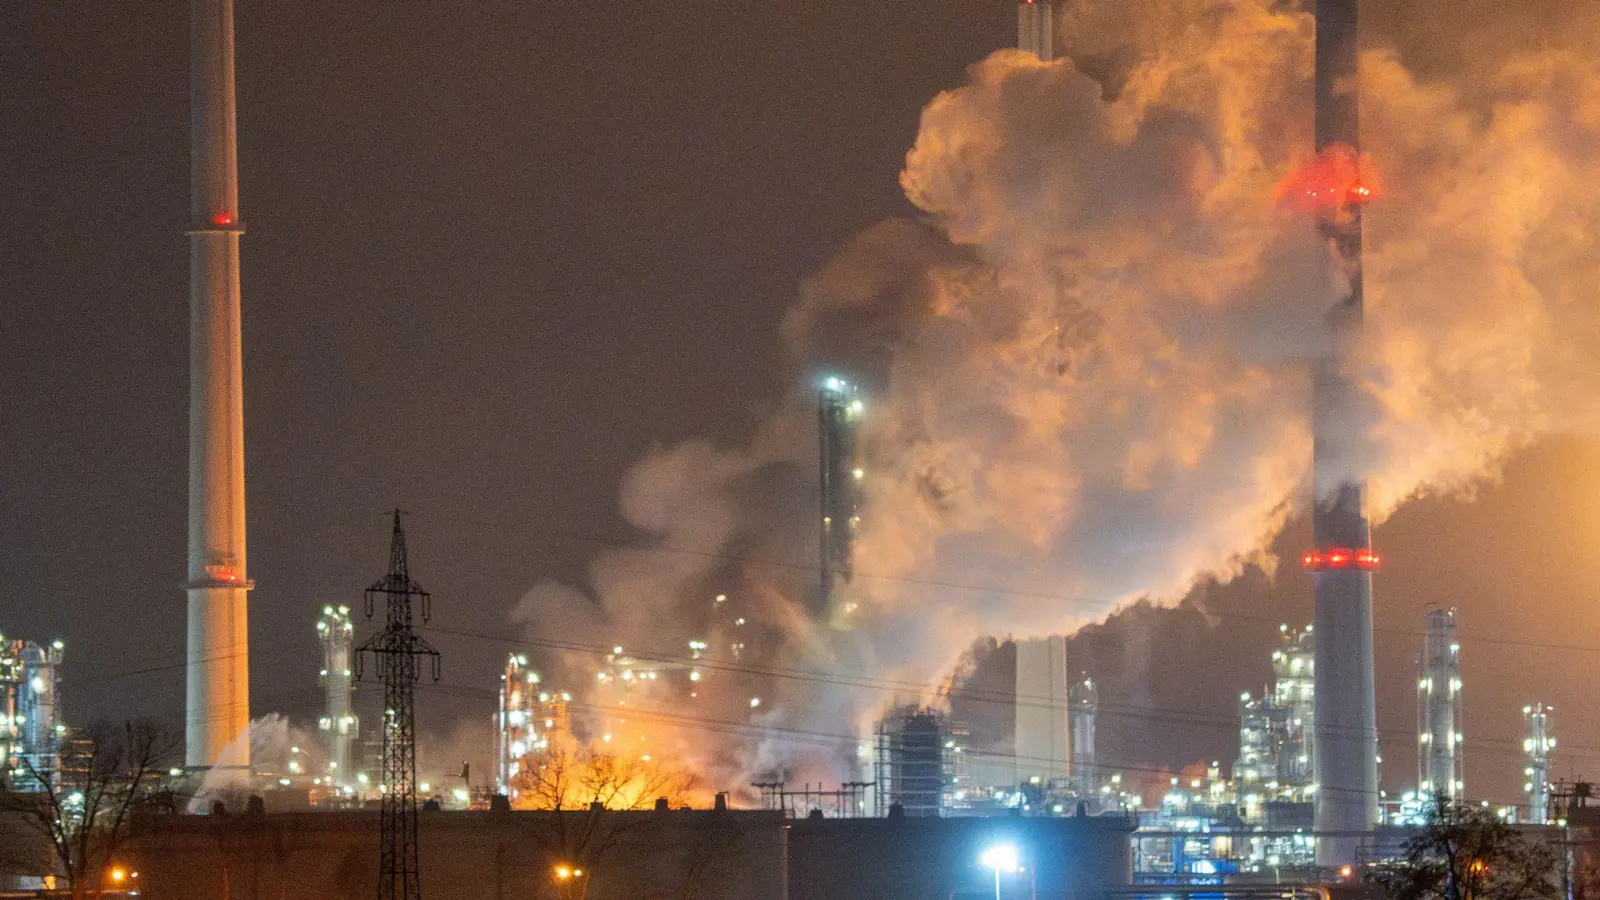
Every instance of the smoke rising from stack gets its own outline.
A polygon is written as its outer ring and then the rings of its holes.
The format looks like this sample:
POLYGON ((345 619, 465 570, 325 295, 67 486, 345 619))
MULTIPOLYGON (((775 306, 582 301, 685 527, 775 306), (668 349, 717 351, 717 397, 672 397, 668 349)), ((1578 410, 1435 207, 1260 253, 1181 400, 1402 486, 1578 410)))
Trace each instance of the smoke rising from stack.
MULTIPOLYGON (((1274 568, 1265 547, 1310 492, 1310 371, 1328 349, 1324 314, 1342 290, 1315 220, 1275 197, 1275 187, 1311 160, 1312 22, 1308 14, 1269 0, 1063 3, 1057 21, 1065 58, 1048 63, 1006 50, 972 66, 969 83, 930 101, 901 183, 920 215, 871 227, 807 283, 784 323, 798 390, 746 448, 695 441, 659 451, 632 470, 621 489, 624 514, 645 536, 638 548, 602 553, 586 586, 539 585, 524 598, 519 617, 534 636, 671 653, 704 631, 713 594, 735 597, 771 636, 761 664, 937 685, 978 633, 1066 634, 1141 598, 1174 603, 1200 578, 1229 578, 1251 564, 1274 568), (862 521, 850 594, 861 610, 851 631, 831 630, 803 610, 814 573, 814 430, 804 377, 828 366, 862 385, 862 521)), ((1383 174, 1385 195, 1366 210, 1366 329, 1348 364, 1367 403, 1338 467, 1366 477, 1374 522, 1415 496, 1469 492, 1516 450, 1546 434, 1597 432, 1600 258, 1590 251, 1600 212, 1600 64, 1570 51, 1522 47, 1489 20, 1463 39, 1486 50, 1468 60, 1423 47, 1416 72, 1408 68, 1419 21, 1382 15, 1363 37, 1363 148, 1383 174)), ((719 672, 738 689, 703 692, 696 718, 742 721, 759 693, 762 719, 791 729, 837 732, 892 699, 886 691, 719 672)), ((798 740, 772 741, 752 756, 740 735, 688 730, 689 751, 713 772, 787 766, 820 778, 839 753, 798 740)), ((584 659, 570 659, 574 684, 583 685, 584 659)))

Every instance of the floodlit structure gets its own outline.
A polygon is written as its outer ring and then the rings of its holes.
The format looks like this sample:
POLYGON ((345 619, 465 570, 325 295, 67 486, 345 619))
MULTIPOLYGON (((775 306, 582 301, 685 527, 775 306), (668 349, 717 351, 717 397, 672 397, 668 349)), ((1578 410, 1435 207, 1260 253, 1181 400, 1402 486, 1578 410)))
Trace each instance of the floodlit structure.
POLYGON ((1285 711, 1284 734, 1278 776, 1280 782, 1295 800, 1307 800, 1315 780, 1315 732, 1317 668, 1316 637, 1314 625, 1298 631, 1281 624, 1282 647, 1273 653, 1274 684, 1272 690, 1273 705, 1285 711))
POLYGON ((1549 715, 1554 708, 1536 701, 1523 709, 1529 735, 1524 741, 1524 788, 1528 809, 1526 821, 1536 824, 1544 824, 1548 821, 1551 795, 1549 776, 1549 756, 1556 742, 1550 731, 1549 715))
POLYGON ((883 813, 896 804, 907 817, 939 817, 944 809, 946 788, 952 781, 950 770, 952 752, 955 748, 946 720, 936 711, 914 706, 897 709, 880 721, 876 732, 875 777, 883 813))
POLYGON ((44 789, 44 781, 51 780, 59 766, 61 741, 66 729, 60 714, 59 699, 60 667, 64 657, 64 644, 59 640, 43 646, 31 641, 9 640, 0 637, 0 789, 8 786, 23 791, 44 789))
POLYGON ((540 674, 531 669, 526 654, 509 654, 501 679, 497 718, 497 791, 515 800, 518 793, 515 783, 529 760, 542 755, 561 745, 570 728, 568 708, 570 693, 553 691, 544 686, 540 674))
POLYGON ((1018 783, 1039 780, 1045 782, 1071 775, 1072 748, 1069 730, 1066 640, 1061 635, 1041 639, 1016 642, 1015 709, 1015 728, 1014 749, 1018 783))
POLYGON ((192 770, 226 766, 249 777, 249 685, 247 599, 251 586, 246 568, 242 360, 238 240, 243 232, 238 205, 235 114, 233 0, 191 0, 191 97, 192 101, 190 271, 190 437, 187 643, 186 764, 192 770))
POLYGON ((1097 780, 1095 752, 1096 740, 1095 733, 1098 708, 1098 690, 1092 678, 1086 674, 1071 686, 1068 699, 1069 706, 1071 741, 1071 751, 1070 758, 1073 777, 1080 792, 1091 796, 1096 790, 1097 780))
POLYGON ((1462 726, 1462 684, 1459 660, 1460 647, 1455 628, 1455 608, 1428 611, 1423 654, 1419 662, 1418 699, 1418 731, 1419 793, 1424 797, 1439 795, 1452 799, 1461 799, 1463 795, 1462 726))
MULTIPOLYGON (((1353 443, 1361 438, 1349 428, 1361 394, 1347 375, 1343 357, 1362 331, 1363 308, 1361 196, 1338 199, 1337 208, 1323 212, 1321 226, 1345 289, 1328 314, 1335 349, 1315 368, 1313 405, 1313 525, 1315 549, 1305 555, 1305 565, 1314 572, 1316 661, 1314 743, 1316 830, 1328 833, 1318 844, 1318 863, 1334 866, 1356 863, 1361 840, 1355 834, 1373 829, 1378 821, 1378 772, 1372 617, 1372 575, 1380 560, 1370 547, 1369 524, 1365 515, 1363 475, 1349 469, 1350 460, 1360 457, 1353 443)), ((1315 140, 1318 153, 1359 152, 1357 0, 1316 0, 1315 140)))
POLYGON ((1053 59, 1053 3, 1048 0, 1020 0, 1018 8, 1018 49, 1031 52, 1042 61, 1049 61, 1053 59))
POLYGON ((849 582, 852 574, 854 541, 859 527, 859 481, 865 476, 857 457, 857 434, 864 407, 853 385, 837 377, 828 377, 824 382, 818 397, 820 492, 820 615, 831 618, 852 612, 850 608, 836 608, 838 587, 849 582))
MULTIPOLYGON (((1247 691, 1240 695, 1240 753, 1233 770, 1241 818, 1248 824, 1301 827, 1311 822, 1310 804, 1313 794, 1313 743, 1315 679, 1315 645, 1313 629, 1297 630, 1281 625, 1282 645, 1271 654, 1274 680, 1259 699, 1247 691)), ((1284 864, 1306 862, 1297 846, 1286 845, 1269 848, 1284 864)))
POLYGON ((358 789, 357 772, 352 750, 359 737, 359 720, 353 711, 352 654, 354 629, 348 606, 323 606, 322 615, 317 624, 318 635, 323 647, 323 664, 320 674, 325 692, 325 708, 318 727, 327 735, 328 747, 327 771, 323 776, 338 795, 351 797, 358 789))

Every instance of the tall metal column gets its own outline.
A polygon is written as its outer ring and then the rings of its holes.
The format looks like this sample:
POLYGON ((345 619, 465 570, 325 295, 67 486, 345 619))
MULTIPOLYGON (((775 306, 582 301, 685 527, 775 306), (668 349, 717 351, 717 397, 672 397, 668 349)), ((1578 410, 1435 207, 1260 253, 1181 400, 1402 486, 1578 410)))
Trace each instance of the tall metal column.
POLYGON ((1053 3, 1049 0, 1019 0, 1018 11, 1018 49, 1033 53, 1039 60, 1047 62, 1053 60, 1053 3))
POLYGON ((418 867, 414 689, 423 657, 430 660, 433 681, 440 678, 440 656, 413 628, 413 601, 419 601, 421 621, 426 623, 431 616, 430 597, 410 576, 400 509, 394 513, 389 572, 364 594, 366 615, 370 620, 380 597, 386 609, 385 627, 358 647, 356 675, 359 679, 366 656, 374 656, 384 689, 381 829, 382 838, 378 900, 421 900, 418 867))
POLYGON ((1455 628, 1455 608, 1428 611, 1423 655, 1419 661, 1419 715, 1418 728, 1419 792, 1427 797, 1438 795, 1457 800, 1463 797, 1464 781, 1462 752, 1462 685, 1459 654, 1460 647, 1455 628))
POLYGON ((851 610, 836 608, 838 586, 850 582, 853 568, 853 545, 858 528, 859 482, 864 474, 857 461, 857 437, 863 406, 853 386, 839 378, 829 377, 819 392, 818 403, 820 513, 820 601, 817 613, 822 618, 841 623, 851 610))
POLYGON ((191 96, 192 106, 190 255, 191 281, 189 534, 187 584, 188 608, 186 763, 192 770, 225 766, 249 775, 249 678, 246 598, 252 585, 246 574, 242 361, 240 321, 239 240, 242 231, 238 211, 235 115, 233 6, 231 0, 193 0, 191 7, 191 96))
POLYGON ((1549 820, 1551 789, 1549 778, 1550 752, 1554 749, 1556 741, 1550 732, 1550 716, 1554 708, 1536 701, 1523 709, 1528 728, 1528 736, 1524 742, 1524 788, 1528 809, 1525 821, 1535 824, 1546 824, 1549 820))
POLYGON ((352 749, 360 733, 358 717, 353 713, 352 694, 352 647, 354 630, 348 606, 330 606, 323 607, 323 617, 317 622, 317 631, 323 646, 323 663, 321 675, 325 690, 325 711, 319 722, 319 727, 328 733, 329 760, 325 778, 339 797, 353 795, 358 785, 352 749))
MULTIPOLYGON (((1317 368, 1314 381, 1314 526, 1315 656, 1315 826, 1318 831, 1345 835, 1372 829, 1378 820, 1377 772, 1371 576, 1378 559, 1370 550, 1369 524, 1364 514, 1362 474, 1348 470, 1350 461, 1359 457, 1352 425, 1360 394, 1343 366, 1362 327, 1363 305, 1361 206, 1351 202, 1324 213, 1320 226, 1334 253, 1346 291, 1327 314, 1336 348, 1317 368)), ((1359 153, 1357 0, 1316 0, 1315 137, 1319 154, 1343 148, 1359 153)), ((1318 840, 1318 863, 1335 867, 1356 862, 1361 839, 1342 835, 1318 840)))

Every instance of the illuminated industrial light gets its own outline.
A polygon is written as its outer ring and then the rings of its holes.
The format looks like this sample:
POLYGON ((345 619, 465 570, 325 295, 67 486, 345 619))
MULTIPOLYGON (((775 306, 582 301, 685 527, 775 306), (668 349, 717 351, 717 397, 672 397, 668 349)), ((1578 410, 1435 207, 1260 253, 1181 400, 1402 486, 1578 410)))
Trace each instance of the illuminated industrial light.
POLYGON ((758 708, 761 704, 761 699, 758 697, 752 697, 749 702, 749 706, 752 708, 758 708))
POLYGON ((1355 549, 1337 547, 1307 551, 1302 557, 1302 563, 1305 568, 1316 571, 1354 569, 1371 571, 1381 568, 1381 555, 1375 551, 1368 548, 1355 549))
POLYGON ((1007 844, 990 846, 982 852, 979 862, 986 868, 993 869, 997 872, 1015 872, 1019 870, 1019 855, 1015 846, 1007 844))

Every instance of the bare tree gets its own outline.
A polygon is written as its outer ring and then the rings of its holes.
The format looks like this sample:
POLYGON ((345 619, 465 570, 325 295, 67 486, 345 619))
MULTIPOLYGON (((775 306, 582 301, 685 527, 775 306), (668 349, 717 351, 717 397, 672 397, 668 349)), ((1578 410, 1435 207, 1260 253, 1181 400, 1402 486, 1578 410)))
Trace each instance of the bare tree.
POLYGON ((1561 864, 1556 853, 1544 843, 1532 839, 1499 819, 1492 811, 1437 796, 1421 830, 1405 842, 1405 855, 1400 860, 1371 870, 1367 881, 1383 889, 1393 900, 1554 900, 1560 893, 1561 864))
POLYGON ((37 793, 0 792, 0 813, 33 839, 32 846, 49 848, 45 860, 21 847, 34 864, 47 863, 76 900, 92 900, 112 885, 111 868, 129 835, 135 816, 143 809, 173 808, 172 794, 161 785, 162 775, 178 753, 181 743, 169 730, 151 721, 101 722, 68 736, 62 746, 58 764, 53 770, 35 766, 25 759, 22 770, 42 788, 37 793))
POLYGON ((514 807, 551 813, 538 825, 534 836, 556 895, 566 900, 584 900, 592 874, 606 863, 634 823, 611 813, 649 809, 661 798, 674 807, 686 804, 695 781, 686 770, 643 757, 627 757, 608 753, 560 748, 525 758, 512 786, 518 791, 514 807))

